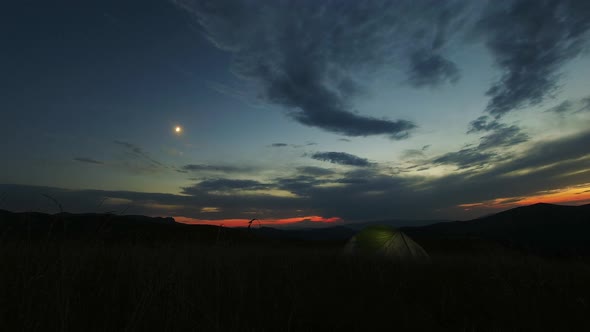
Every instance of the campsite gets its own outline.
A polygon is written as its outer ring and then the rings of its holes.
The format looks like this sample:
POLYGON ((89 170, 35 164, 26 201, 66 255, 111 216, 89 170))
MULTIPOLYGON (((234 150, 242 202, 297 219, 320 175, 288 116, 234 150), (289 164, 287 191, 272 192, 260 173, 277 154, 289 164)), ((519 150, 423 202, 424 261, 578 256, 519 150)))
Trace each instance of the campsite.
MULTIPOLYGON (((590 258, 580 242, 570 248, 577 251, 528 251, 531 247, 510 246, 483 236, 440 236, 436 242, 431 228, 451 227, 453 224, 421 227, 426 235, 420 235, 418 229, 406 229, 407 234, 389 226, 370 226, 348 238, 339 229, 340 238, 326 235, 330 230, 318 230, 325 240, 301 231, 274 231, 262 228, 224 228, 217 226, 183 225, 164 219, 99 215, 68 215, 18 214, 2 211, 1 289, 2 327, 19 327, 27 331, 181 330, 240 331, 353 331, 378 330, 384 326, 395 326, 396 330, 490 331, 495 330, 579 330, 590 325, 587 316, 590 294, 590 258)), ((505 212, 523 217, 545 215, 562 206, 536 205, 505 212)), ((580 225, 589 225, 588 206, 565 207, 573 221, 577 217, 580 225)), ((565 231, 555 239, 563 243, 565 231)), ((560 224, 545 218, 539 222, 560 224)), ((498 221, 508 218, 500 213, 498 221)), ((580 231, 569 228, 571 235, 580 231)))

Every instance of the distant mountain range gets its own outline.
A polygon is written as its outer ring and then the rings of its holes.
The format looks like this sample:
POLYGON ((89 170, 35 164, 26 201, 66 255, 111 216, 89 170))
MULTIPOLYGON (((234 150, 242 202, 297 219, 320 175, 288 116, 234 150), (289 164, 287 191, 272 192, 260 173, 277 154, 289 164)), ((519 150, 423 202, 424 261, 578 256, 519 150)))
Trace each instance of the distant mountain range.
POLYGON ((334 245, 342 244, 364 227, 377 224, 384 224, 393 226, 404 225, 418 225, 400 228, 428 250, 452 250, 467 251, 498 246, 541 253, 560 254, 590 254, 590 204, 579 206, 564 206, 541 203, 520 207, 469 221, 419 221, 415 222, 398 220, 374 221, 320 228, 296 229, 279 229, 267 227, 254 227, 249 231, 243 228, 229 228, 206 225, 189 225, 176 223, 173 218, 154 218, 143 216, 104 214, 79 214, 61 213, 52 215, 34 212, 14 213, 0 209, 0 239, 21 238, 98 238, 115 241, 185 241, 209 243, 228 242, 241 242, 256 243, 279 242, 300 243, 321 242, 334 245))

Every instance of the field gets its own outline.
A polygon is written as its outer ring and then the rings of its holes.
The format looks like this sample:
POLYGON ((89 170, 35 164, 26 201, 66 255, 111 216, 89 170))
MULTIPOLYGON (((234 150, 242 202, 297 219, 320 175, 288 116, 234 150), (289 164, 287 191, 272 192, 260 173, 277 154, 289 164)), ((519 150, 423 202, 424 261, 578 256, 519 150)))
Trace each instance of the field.
POLYGON ((342 256, 337 246, 276 245, 204 245, 185 243, 109 243, 101 242, 4 240, 0 245, 0 325, 3 331, 343 331, 405 331, 409 330, 484 331, 569 331, 590 329, 590 261, 582 258, 554 260, 525 255, 447 254, 431 253, 431 262, 424 264, 399 263, 377 259, 342 256))

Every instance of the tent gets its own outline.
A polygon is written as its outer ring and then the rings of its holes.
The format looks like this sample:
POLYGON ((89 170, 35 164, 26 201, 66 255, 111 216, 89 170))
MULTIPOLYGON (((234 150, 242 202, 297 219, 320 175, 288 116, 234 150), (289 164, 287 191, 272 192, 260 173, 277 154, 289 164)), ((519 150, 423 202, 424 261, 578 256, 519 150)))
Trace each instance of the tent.
POLYGON ((354 254, 375 255, 398 260, 422 261, 430 259, 425 250, 408 236, 402 232, 390 226, 369 226, 364 229, 351 238, 345 246, 344 251, 349 254, 354 254))

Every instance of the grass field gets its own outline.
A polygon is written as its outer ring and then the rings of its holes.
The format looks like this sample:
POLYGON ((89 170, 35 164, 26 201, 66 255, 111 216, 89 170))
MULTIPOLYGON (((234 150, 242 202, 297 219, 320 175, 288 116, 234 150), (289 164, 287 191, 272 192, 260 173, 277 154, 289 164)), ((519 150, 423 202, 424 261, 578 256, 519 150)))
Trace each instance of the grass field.
POLYGON ((405 264, 375 259, 344 257, 334 248, 288 247, 274 246, 222 247, 183 244, 131 245, 98 243, 5 241, 0 247, 0 325, 3 331, 345 331, 396 331, 419 330, 478 331, 578 331, 590 328, 590 265, 584 259, 555 261, 529 256, 507 256, 433 255, 430 264, 405 264))

